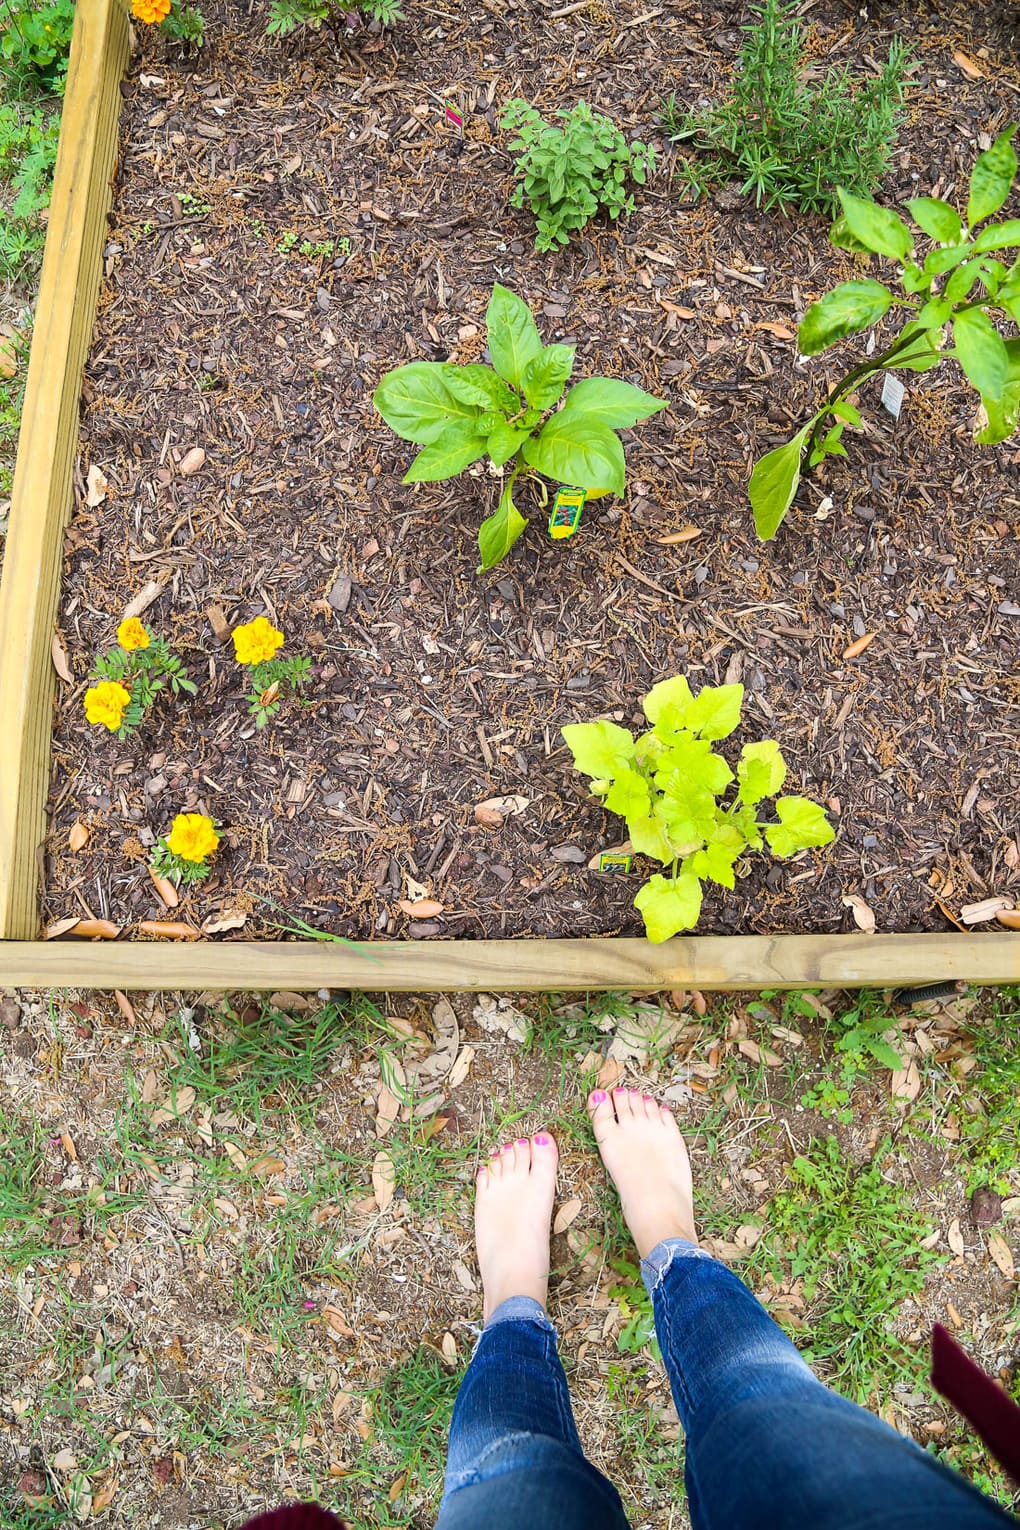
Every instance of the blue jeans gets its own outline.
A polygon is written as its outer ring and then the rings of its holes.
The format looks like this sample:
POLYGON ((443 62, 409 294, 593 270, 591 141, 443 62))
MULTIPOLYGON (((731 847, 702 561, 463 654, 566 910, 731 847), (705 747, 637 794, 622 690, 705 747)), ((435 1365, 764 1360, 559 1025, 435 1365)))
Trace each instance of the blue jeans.
MULTIPOLYGON (((685 1477, 693 1530, 955 1530, 1017 1529, 1015 1520, 961 1477, 869 1413, 823 1386, 745 1285, 721 1263, 686 1240, 670 1239, 657 1246, 641 1266, 652 1299, 658 1338, 687 1444, 685 1477)), ((585 1459, 576 1429, 554 1329, 540 1305, 529 1298, 511 1298, 490 1317, 459 1391, 451 1424, 446 1481, 437 1530, 627 1530, 626 1517, 617 1490, 585 1459)))

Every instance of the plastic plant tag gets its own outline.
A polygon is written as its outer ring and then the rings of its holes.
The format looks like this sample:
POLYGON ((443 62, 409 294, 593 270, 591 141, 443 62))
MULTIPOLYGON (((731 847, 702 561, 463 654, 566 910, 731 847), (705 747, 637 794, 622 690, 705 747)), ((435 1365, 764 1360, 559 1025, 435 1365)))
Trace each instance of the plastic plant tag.
POLYGON ((884 379, 881 396, 881 405, 892 415, 894 419, 898 419, 905 396, 905 388, 902 382, 891 373, 887 372, 884 379))
POLYGON ((632 865, 632 856, 624 852, 614 851, 607 851, 600 854, 598 860, 598 869, 600 873, 619 874, 626 874, 630 872, 632 865))
POLYGON ((555 540, 568 538, 575 533, 579 525, 587 491, 582 489, 562 488, 558 492, 553 503, 548 526, 550 536, 555 540))
POLYGON ((445 107, 445 118, 447 122, 452 123, 459 130, 463 133, 463 115, 456 110, 451 102, 448 101, 444 103, 445 107))

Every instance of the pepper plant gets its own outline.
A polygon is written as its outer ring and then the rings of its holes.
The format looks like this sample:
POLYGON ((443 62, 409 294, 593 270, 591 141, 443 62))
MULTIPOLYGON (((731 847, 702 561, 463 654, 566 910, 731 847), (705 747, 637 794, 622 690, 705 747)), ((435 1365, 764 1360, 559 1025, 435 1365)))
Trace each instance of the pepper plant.
POLYGON ((820 408, 790 440, 762 457, 755 465, 748 489, 759 537, 773 538, 796 494, 805 455, 809 472, 830 455, 847 455, 841 439, 846 424, 860 430, 862 419, 849 396, 872 376, 887 370, 927 371, 949 358, 956 358, 981 399, 986 420, 976 431, 976 440, 984 445, 1004 440, 1016 430, 1020 416, 1020 337, 1004 338, 996 324, 1005 316, 1020 324, 1020 257, 1007 267, 995 252, 1020 249, 1020 218, 987 222, 1006 202, 1017 174, 1017 157, 1012 144, 1016 124, 1002 132, 989 149, 978 156, 970 178, 965 220, 946 201, 925 196, 905 203, 915 226, 935 243, 922 260, 917 256, 914 237, 903 218, 870 200, 839 190, 843 212, 831 231, 832 243, 842 248, 884 256, 898 262, 900 294, 876 279, 845 281, 809 307, 798 329, 798 350, 805 356, 817 355, 845 337, 873 327, 893 308, 904 309, 906 322, 893 342, 848 371, 831 390, 820 408))
POLYGON ((650 940, 657 943, 696 925, 701 909, 704 879, 733 890, 737 864, 747 852, 762 849, 766 841, 775 856, 787 858, 806 848, 823 846, 834 839, 834 831, 821 806, 803 796, 776 796, 786 779, 787 766, 774 739, 744 745, 735 772, 711 743, 729 737, 740 723, 743 685, 704 686, 695 698, 683 675, 658 683, 643 699, 643 711, 652 727, 636 739, 629 730, 607 720, 565 726, 561 731, 579 771, 593 778, 590 791, 625 819, 632 848, 668 868, 651 876, 634 898, 650 940), (773 796, 777 822, 758 822, 762 803, 773 796), (738 792, 726 807, 720 800, 735 779, 738 792))
POLYGON ((522 473, 541 474, 565 486, 586 491, 588 498, 625 491, 624 449, 615 431, 630 427, 667 407, 667 403, 626 382, 600 377, 583 379, 564 393, 573 368, 575 347, 562 344, 543 345, 531 311, 518 296, 496 283, 487 308, 488 351, 493 365, 411 362, 383 376, 372 398, 376 409, 398 436, 422 446, 402 482, 435 482, 452 478, 485 456, 496 469, 511 465, 496 510, 479 530, 480 572, 500 563, 528 524, 513 501, 513 490, 522 473))

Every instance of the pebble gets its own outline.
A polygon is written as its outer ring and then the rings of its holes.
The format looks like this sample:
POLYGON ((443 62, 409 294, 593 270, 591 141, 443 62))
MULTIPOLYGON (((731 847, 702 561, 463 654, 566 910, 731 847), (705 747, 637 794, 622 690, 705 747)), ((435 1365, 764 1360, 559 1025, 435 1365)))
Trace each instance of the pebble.
POLYGON ((327 601, 332 608, 339 613, 345 612, 349 605, 353 588, 352 581, 349 576, 341 575, 334 583, 327 596, 327 601))
POLYGON ((873 522, 876 517, 876 510, 871 506, 855 504, 852 509, 853 516, 866 522, 873 522))
POLYGON ((580 864, 586 861, 587 857, 584 851, 575 845, 569 844, 562 844, 551 848, 550 853, 553 859, 559 862, 580 864))
POLYGON ((443 926, 436 921, 409 922, 408 933, 412 939, 424 939, 441 933, 443 926))
POLYGON ((317 288, 316 297, 317 304, 322 311, 328 311, 331 305, 331 297, 328 291, 321 286, 317 288))
POLYGON ((10 997, 6 997, 0 1001, 0 1024, 10 1030, 15 1030, 20 1027, 22 1015, 20 1005, 16 999, 10 997))

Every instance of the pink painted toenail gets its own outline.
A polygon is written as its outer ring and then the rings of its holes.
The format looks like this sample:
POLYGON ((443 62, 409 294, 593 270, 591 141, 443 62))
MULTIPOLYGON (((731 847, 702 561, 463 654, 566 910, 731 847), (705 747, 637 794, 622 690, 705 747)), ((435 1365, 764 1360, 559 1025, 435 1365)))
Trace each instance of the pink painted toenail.
POLYGON ((529 1139, 525 1138, 516 1139, 516 1145, 524 1146, 528 1144, 529 1139))
POLYGON ((590 1097, 591 1103, 598 1104, 606 1101, 607 1095, 605 1091, 599 1090, 595 1090, 590 1097))
POLYGON ((536 1145, 543 1146, 549 1146, 552 1140, 545 1134, 537 1134, 534 1139, 536 1145))
POLYGON ((506 1153, 512 1151, 514 1144, 512 1143, 507 1143, 502 1146, 499 1150, 501 1154, 506 1153))
POLYGON ((643 1096, 643 1100, 648 1103, 655 1103, 654 1097, 647 1094, 643 1096))
POLYGON ((486 1165, 480 1165, 476 1171, 477 1177, 481 1178, 480 1177, 486 1173, 487 1173, 487 1169, 486 1165))

